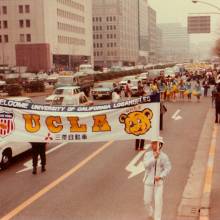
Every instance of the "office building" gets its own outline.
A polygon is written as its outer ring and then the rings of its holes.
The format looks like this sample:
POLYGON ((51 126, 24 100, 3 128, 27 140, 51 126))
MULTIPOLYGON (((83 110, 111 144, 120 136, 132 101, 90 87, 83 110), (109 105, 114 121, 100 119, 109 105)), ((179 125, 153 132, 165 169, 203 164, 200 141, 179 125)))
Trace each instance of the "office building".
POLYGON ((94 58, 95 66, 102 67, 106 67, 128 65, 133 65, 137 63, 139 50, 138 29, 138 0, 92 0, 93 6, 92 5, 93 16, 93 38, 94 58))
POLYGON ((47 71, 55 67, 64 67, 66 68, 75 66, 85 62, 93 63, 92 32, 92 5, 91 0, 21 0, 17 1, 13 0, 0 0, 0 46, 1 50, 0 59, 0 64, 12 66, 27 66, 29 71, 37 71, 42 70, 47 71))
POLYGON ((158 25, 161 31, 162 37, 161 60, 162 59, 161 61, 166 62, 183 62, 188 60, 189 58, 189 53, 190 43, 189 36, 187 32, 187 28, 178 23, 163 23, 165 24, 160 24, 158 25))

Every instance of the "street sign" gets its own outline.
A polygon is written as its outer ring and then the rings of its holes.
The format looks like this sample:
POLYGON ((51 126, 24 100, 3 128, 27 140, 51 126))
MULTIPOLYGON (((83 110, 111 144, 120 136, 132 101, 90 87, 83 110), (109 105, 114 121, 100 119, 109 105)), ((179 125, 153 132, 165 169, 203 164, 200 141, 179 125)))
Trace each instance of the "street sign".
POLYGON ((211 20, 210 16, 188 16, 188 34, 209 33, 211 32, 211 20))

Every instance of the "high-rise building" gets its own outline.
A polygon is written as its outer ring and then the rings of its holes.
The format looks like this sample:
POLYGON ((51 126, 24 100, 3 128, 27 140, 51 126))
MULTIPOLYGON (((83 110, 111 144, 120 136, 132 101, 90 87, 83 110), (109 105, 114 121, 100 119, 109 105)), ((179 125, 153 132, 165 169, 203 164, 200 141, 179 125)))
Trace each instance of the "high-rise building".
POLYGON ((149 7, 148 8, 148 29, 149 49, 148 47, 149 53, 149 57, 148 61, 151 63, 155 63, 157 61, 156 54, 156 48, 157 40, 156 31, 157 25, 156 16, 156 12, 153 8, 149 7))
POLYGON ((148 8, 148 1, 146 0, 138 0, 138 29, 139 47, 139 56, 138 63, 141 64, 147 64, 148 60, 149 52, 149 27, 148 8))
POLYGON ((189 53, 190 43, 189 36, 187 32, 187 28, 178 23, 163 23, 165 24, 160 24, 158 25, 161 31, 162 35, 162 39, 161 58, 163 62, 183 62, 188 60, 189 58, 189 53))
POLYGON ((138 0, 92 0, 93 8, 93 37, 94 59, 95 65, 100 67, 107 66, 107 67, 119 65, 126 65, 135 64, 138 59, 139 48, 138 33, 138 0))
POLYGON ((0 57, 0 64, 12 66, 27 66, 30 71, 48 70, 55 66, 60 67, 60 66, 67 67, 73 66, 85 62, 93 62, 92 33, 92 5, 91 0, 21 0, 17 1, 13 0, 0 0, 0 46, 1 50, 0 57))

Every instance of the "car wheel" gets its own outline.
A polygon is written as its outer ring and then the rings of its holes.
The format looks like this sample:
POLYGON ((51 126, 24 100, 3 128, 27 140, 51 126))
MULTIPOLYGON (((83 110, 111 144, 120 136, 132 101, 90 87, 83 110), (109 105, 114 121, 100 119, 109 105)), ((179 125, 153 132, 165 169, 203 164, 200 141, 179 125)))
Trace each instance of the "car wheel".
POLYGON ((2 170, 3 169, 7 169, 9 166, 11 162, 12 157, 12 153, 10 149, 5 150, 2 154, 1 165, 2 170))

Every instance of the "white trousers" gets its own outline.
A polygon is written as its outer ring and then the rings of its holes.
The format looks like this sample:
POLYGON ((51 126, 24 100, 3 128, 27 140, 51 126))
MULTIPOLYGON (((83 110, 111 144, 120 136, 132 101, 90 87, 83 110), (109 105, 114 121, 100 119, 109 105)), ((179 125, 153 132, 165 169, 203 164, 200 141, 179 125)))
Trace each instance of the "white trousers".
POLYGON ((163 184, 157 185, 157 183, 154 187, 154 185, 149 185, 145 184, 144 187, 144 204, 147 210, 149 217, 154 217, 154 220, 161 220, 162 215, 163 197, 163 184), (153 206, 153 200, 154 202, 154 209, 153 206))

